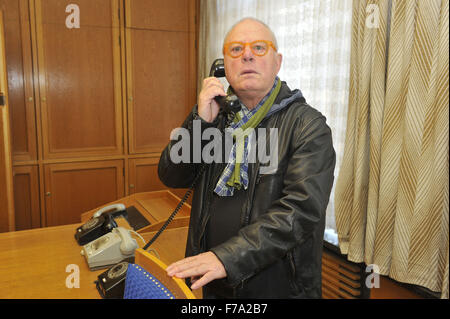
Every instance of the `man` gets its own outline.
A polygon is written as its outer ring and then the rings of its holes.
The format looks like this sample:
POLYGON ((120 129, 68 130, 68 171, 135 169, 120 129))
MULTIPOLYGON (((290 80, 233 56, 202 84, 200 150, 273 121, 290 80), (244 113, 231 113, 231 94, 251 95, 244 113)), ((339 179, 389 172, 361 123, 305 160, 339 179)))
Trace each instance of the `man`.
MULTIPOLYGON (((299 90, 292 91, 277 76, 281 66, 282 55, 277 52, 276 40, 272 32, 264 23, 252 18, 247 18, 238 22, 229 32, 224 41, 224 60, 227 80, 243 106, 239 115, 231 125, 233 129, 249 127, 255 129, 276 129, 278 136, 277 152, 278 160, 276 169, 263 172, 265 163, 248 161, 249 135, 240 153, 237 141, 228 155, 228 163, 210 163, 196 185, 192 205, 186 252, 187 257, 170 265, 167 269, 168 275, 190 280, 192 289, 203 287, 203 297, 208 298, 321 298, 321 259, 325 214, 334 177, 335 153, 332 144, 331 132, 322 115, 307 104, 299 90)), ((192 132, 195 120, 201 122, 201 131, 218 125, 219 106, 213 97, 227 95, 218 79, 211 77, 205 79, 195 107, 183 124, 183 128, 192 132)), ((189 187, 199 170, 201 163, 174 163, 170 157, 170 151, 176 141, 171 141, 161 155, 158 171, 160 179, 169 187, 189 187)))

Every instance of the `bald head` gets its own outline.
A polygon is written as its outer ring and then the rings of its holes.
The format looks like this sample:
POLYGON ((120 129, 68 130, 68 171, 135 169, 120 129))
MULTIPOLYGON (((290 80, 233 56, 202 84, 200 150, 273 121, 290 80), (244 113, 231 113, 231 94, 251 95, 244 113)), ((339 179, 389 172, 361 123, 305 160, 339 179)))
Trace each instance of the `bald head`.
POLYGON ((276 48, 278 49, 278 46, 277 41, 275 35, 268 25, 263 22, 262 21, 255 18, 249 17, 247 17, 240 20, 232 26, 225 36, 223 44, 227 43, 230 35, 234 29, 242 24, 250 25, 252 24, 262 26, 267 31, 270 41, 272 41, 276 48))

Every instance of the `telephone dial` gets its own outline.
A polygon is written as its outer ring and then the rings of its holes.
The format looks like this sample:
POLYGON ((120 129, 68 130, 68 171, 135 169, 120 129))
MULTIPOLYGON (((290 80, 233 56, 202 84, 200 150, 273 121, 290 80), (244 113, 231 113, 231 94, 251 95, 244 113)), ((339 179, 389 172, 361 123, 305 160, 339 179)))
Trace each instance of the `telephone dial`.
POLYGON ((117 223, 115 222, 114 217, 118 216, 125 213, 126 209, 125 205, 121 204, 114 204, 102 208, 94 213, 91 219, 81 226, 77 228, 74 236, 79 245, 84 245, 109 232, 113 229, 117 227, 117 223))
POLYGON ((135 260, 126 261, 126 260, 118 263, 107 270, 98 276, 98 280, 95 281, 96 287, 100 294, 102 298, 109 299, 122 299, 124 294, 125 286, 126 275, 129 263, 133 263, 135 260))

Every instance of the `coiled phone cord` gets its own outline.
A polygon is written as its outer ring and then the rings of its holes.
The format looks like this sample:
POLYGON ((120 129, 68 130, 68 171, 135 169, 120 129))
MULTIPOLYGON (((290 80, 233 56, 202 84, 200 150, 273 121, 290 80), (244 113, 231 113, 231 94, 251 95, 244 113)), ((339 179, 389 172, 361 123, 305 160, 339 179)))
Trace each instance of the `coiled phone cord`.
POLYGON ((193 189, 205 170, 207 166, 206 164, 202 164, 198 173, 195 177, 194 181, 193 182, 181 200, 175 209, 169 217, 164 224, 158 231, 142 249, 147 250, 150 245, 154 242, 173 220, 175 216, 184 204, 193 191, 193 189))
MULTIPOLYGON (((188 198, 191 194, 196 184, 202 175, 205 170, 206 170, 207 164, 203 163, 194 179, 194 180, 189 188, 175 209, 169 217, 164 224, 158 231, 142 249, 147 250, 150 245, 154 242, 167 227, 171 223, 175 216, 184 204, 188 198)), ((222 109, 219 113, 221 118, 219 124, 219 130, 223 131, 229 126, 234 118, 234 111, 230 111, 226 112, 222 109), (232 114, 233 116, 228 116, 232 114)))

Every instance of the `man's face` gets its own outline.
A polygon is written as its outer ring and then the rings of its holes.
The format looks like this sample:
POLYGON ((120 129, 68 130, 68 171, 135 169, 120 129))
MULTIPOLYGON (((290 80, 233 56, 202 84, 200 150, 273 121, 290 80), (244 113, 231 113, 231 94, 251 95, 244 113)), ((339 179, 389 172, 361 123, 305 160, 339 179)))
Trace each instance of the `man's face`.
MULTIPOLYGON (((281 66, 282 56, 276 52, 273 48, 269 47, 267 55, 262 56, 258 56, 253 53, 247 44, 241 57, 233 58, 225 54, 224 59, 226 75, 228 81, 236 93, 241 98, 250 99, 262 99, 269 91, 273 85, 275 78, 279 71, 281 66)), ((225 43, 236 41, 248 43, 258 40, 263 40, 274 41, 270 31, 258 22, 250 20, 245 20, 239 24, 230 32, 225 41, 225 43)))

